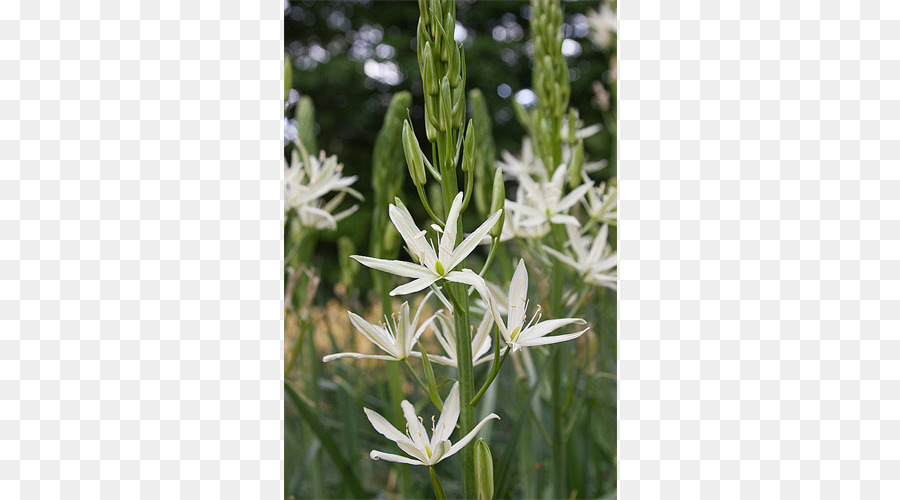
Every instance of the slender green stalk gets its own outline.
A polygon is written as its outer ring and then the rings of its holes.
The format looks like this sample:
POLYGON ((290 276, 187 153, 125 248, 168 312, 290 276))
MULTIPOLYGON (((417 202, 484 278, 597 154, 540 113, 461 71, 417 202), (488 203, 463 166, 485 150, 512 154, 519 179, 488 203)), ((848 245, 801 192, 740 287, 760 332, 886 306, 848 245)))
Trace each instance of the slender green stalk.
POLYGON ((434 467, 429 467, 430 476, 437 500, 446 500, 446 496, 443 488, 440 481, 437 476, 434 470, 434 467))

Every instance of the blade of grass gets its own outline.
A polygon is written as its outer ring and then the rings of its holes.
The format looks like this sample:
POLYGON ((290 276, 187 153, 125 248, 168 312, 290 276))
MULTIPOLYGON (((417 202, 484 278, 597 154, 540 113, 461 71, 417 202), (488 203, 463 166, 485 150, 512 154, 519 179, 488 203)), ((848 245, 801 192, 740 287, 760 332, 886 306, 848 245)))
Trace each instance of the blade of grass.
POLYGON ((307 423, 319 439, 322 445, 355 498, 369 498, 354 472, 331 435, 323 425, 314 411, 289 385, 284 383, 285 392, 301 416, 307 423))

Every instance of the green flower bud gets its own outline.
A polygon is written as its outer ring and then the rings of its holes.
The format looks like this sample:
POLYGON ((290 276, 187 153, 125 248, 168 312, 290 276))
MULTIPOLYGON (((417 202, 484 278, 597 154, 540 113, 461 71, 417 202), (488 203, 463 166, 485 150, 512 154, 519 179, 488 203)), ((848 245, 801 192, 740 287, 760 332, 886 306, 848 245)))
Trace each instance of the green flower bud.
POLYGON ((315 109, 312 100, 309 96, 302 96, 299 100, 296 109, 295 117, 297 121, 298 133, 298 140, 304 147, 309 154, 315 155, 318 150, 316 143, 315 130, 315 109))
POLYGON ((429 122, 435 129, 440 128, 440 100, 439 95, 435 94, 436 95, 425 95, 425 106, 426 122, 429 122))
POLYGON ((452 125, 452 97, 449 80, 446 76, 441 79, 440 97, 439 124, 439 128, 442 132, 446 132, 452 125))
POLYGON ((433 116, 429 113, 426 106, 426 115, 430 118, 425 120, 426 135, 429 142, 435 142, 437 139, 437 130, 431 119, 429 119, 433 116))
POLYGON ((428 25, 430 21, 429 10, 427 4, 427 0, 418 0, 418 3, 420 15, 420 19, 424 25, 428 25))
POLYGON ((567 141, 570 145, 575 143, 575 133, 577 122, 577 113, 574 109, 569 112, 567 116, 568 120, 568 134, 567 141))
POLYGON ((459 86, 461 80, 460 73, 461 68, 460 63, 460 49, 454 41, 450 46, 449 51, 448 74, 451 87, 455 88, 459 86))
POLYGON ((425 41, 424 52, 423 58, 424 62, 423 87, 426 93, 430 95, 436 95, 439 91, 439 80, 436 73, 433 56, 433 50, 430 42, 425 41))
MULTIPOLYGON (((496 167, 494 175, 490 215, 505 207, 505 188, 502 170, 496 167)), ((494 227, 489 232, 490 236, 495 238, 500 236, 504 223, 506 214, 504 210, 494 227)))
POLYGON ((465 116, 465 110, 466 106, 463 93, 465 87, 459 86, 452 90, 452 111, 453 127, 458 129, 458 128, 462 127, 465 116))
POLYGON ((416 186, 423 185, 426 181, 424 161, 424 157, 416 137, 408 120, 405 120, 403 125, 402 140, 404 153, 411 177, 416 186))
POLYGON ((289 94, 292 87, 292 65, 289 58, 285 54, 284 63, 284 101, 288 101, 289 94))
POLYGON ((479 439, 475 444, 476 487, 478 500, 492 500, 494 491, 493 472, 493 464, 489 446, 483 439, 479 439))
POLYGON ((463 172, 468 172, 475 168, 475 129, 473 121, 470 119, 467 126, 464 140, 463 157, 462 168, 463 172))
POLYGON ((583 139, 578 139, 578 141, 575 145, 569 167, 569 187, 573 189, 582 183, 582 176, 584 153, 584 143, 583 139))
POLYGON ((441 60, 449 63, 450 57, 451 46, 455 46, 455 41, 454 37, 455 29, 455 20, 451 14, 452 13, 446 12, 444 19, 443 40, 441 52, 441 60))

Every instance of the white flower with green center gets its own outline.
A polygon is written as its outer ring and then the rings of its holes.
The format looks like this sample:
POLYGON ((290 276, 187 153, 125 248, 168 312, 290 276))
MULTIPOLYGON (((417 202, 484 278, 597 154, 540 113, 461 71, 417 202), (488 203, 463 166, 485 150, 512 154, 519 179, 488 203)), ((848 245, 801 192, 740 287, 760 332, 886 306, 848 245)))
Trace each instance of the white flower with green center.
MULTIPOLYGON (((437 327, 433 326, 432 330, 447 356, 427 354, 429 361, 446 366, 458 367, 458 362, 453 319, 447 314, 440 314, 436 318, 437 327)), ((491 332, 494 325, 492 314, 486 312, 472 339, 472 357, 474 366, 490 361, 493 357, 491 350, 491 332)))
POLYGON ((568 213, 570 208, 581 200, 593 185, 592 180, 580 185, 564 196, 568 168, 563 164, 554 173, 549 182, 537 182, 528 175, 520 175, 516 201, 507 200, 505 205, 514 215, 523 217, 520 223, 521 227, 533 227, 548 224, 564 224, 580 227, 580 222, 574 217, 568 213))
POLYGON ((527 300, 528 278, 524 260, 520 260, 510 284, 508 299, 508 310, 506 323, 504 322, 491 294, 483 287, 479 291, 483 298, 489 298, 489 308, 500 331, 507 345, 515 352, 524 347, 551 344, 571 340, 580 336, 590 328, 575 333, 552 336, 546 336, 562 327, 577 323, 586 324, 585 320, 578 318, 566 318, 541 321, 540 308, 526 325, 525 321, 528 304, 527 300))
POLYGON ((374 450, 370 451, 370 458, 414 465, 432 466, 456 453, 466 446, 490 419, 500 419, 496 414, 492 413, 482 420, 466 435, 453 445, 449 439, 459 419, 460 405, 458 383, 455 383, 443 404, 443 410, 436 424, 432 417, 432 438, 428 439, 422 419, 416 415, 413 405, 405 400, 400 404, 407 422, 405 434, 394 427, 390 422, 377 412, 364 407, 365 413, 376 431, 396 443, 409 457, 374 450))
POLYGON ((410 320, 409 307, 408 301, 402 304, 399 316, 395 313, 391 322, 385 316, 385 323, 380 326, 372 324, 352 312, 348 312, 352 324, 368 339, 389 355, 373 355, 349 352, 339 353, 328 355, 323 358, 324 362, 343 357, 402 361, 410 356, 419 357, 420 353, 413 350, 419 338, 433 321, 437 313, 415 328, 428 297, 427 295, 421 302, 414 317, 410 320))
POLYGON ((382 259, 356 255, 350 256, 365 266, 407 278, 414 278, 411 282, 399 286, 390 292, 392 296, 410 294, 424 289, 441 279, 471 285, 481 285, 482 278, 469 269, 454 271, 476 247, 496 223, 502 211, 498 210, 457 246, 455 244, 457 233, 457 222, 460 214, 464 193, 459 193, 453 201, 437 250, 425 239, 426 231, 420 230, 405 207, 398 207, 392 204, 389 208, 389 216, 400 234, 417 263, 382 259))
POLYGON ((586 283, 604 286, 615 290, 617 279, 615 269, 617 265, 617 253, 611 251, 607 244, 608 226, 604 224, 593 239, 583 237, 577 229, 567 226, 569 239, 568 244, 575 256, 561 253, 544 245, 544 250, 557 259, 576 270, 583 278, 586 283))

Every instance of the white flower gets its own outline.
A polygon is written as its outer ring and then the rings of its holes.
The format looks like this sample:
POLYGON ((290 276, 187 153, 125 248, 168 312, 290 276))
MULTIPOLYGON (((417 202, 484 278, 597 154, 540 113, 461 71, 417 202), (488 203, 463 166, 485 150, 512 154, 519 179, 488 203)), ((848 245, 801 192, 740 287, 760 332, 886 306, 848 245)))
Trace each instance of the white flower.
POLYGON ((389 355, 371 355, 348 352, 328 355, 323 358, 324 363, 342 357, 379 359, 384 360, 403 360, 410 356, 421 356, 418 352, 412 350, 419 338, 434 319, 437 313, 425 321, 417 329, 416 325, 428 297, 427 295, 421 302, 414 317, 410 321, 408 301, 402 304, 399 318, 395 312, 391 322, 385 316, 385 323, 381 326, 372 324, 352 312, 348 312, 351 322, 364 336, 389 355))
POLYGON ((297 148, 293 151, 291 164, 284 162, 285 179, 284 190, 284 204, 285 212, 295 210, 299 217, 302 225, 319 229, 336 229, 336 223, 356 211, 357 205, 336 214, 332 213, 343 200, 346 194, 362 200, 362 195, 350 187, 358 178, 355 176, 345 177, 341 175, 343 165, 338 162, 336 156, 327 157, 322 150, 318 158, 309 154, 297 142, 297 148), (326 201, 325 196, 335 191, 337 195, 326 201))
POLYGON ((591 9, 587 13, 588 20, 591 28, 591 38, 597 46, 603 49, 608 48, 612 41, 612 34, 617 32, 618 26, 616 14, 609 5, 608 3, 604 3, 599 13, 591 9))
POLYGON ((367 408, 363 409, 376 431, 396 443, 409 457, 372 450, 369 457, 375 460, 384 460, 414 465, 432 466, 456 453, 468 444, 489 420, 500 418, 493 412, 485 418, 455 444, 451 444, 449 439, 458 421, 460 406, 457 381, 453 386, 443 405, 443 410, 436 424, 432 417, 432 436, 429 441, 421 419, 416 415, 413 405, 404 399, 401 404, 407 423, 406 434, 402 433, 380 414, 367 408))
POLYGON ((604 224, 593 239, 582 237, 577 229, 567 226, 569 240, 568 244, 574 253, 574 257, 559 252, 544 245, 545 250, 560 261, 575 269, 583 278, 586 283, 605 286, 616 290, 617 275, 614 269, 617 265, 617 253, 611 253, 607 245, 608 226, 604 224))
POLYGON ((392 204, 389 208, 389 216, 406 243, 408 248, 418 263, 381 259, 356 255, 350 256, 365 266, 404 277, 415 278, 410 282, 400 286, 389 292, 392 296, 413 293, 424 289, 440 279, 472 285, 481 284, 482 278, 469 269, 454 271, 474 249, 495 224, 503 210, 498 210, 456 247, 457 222, 460 214, 464 193, 459 193, 453 201, 437 250, 425 239, 426 231, 420 230, 405 207, 401 208, 392 204))
POLYGON ((612 223, 614 226, 617 221, 617 188, 613 186, 606 187, 605 182, 589 190, 586 194, 586 198, 582 200, 582 204, 585 208, 589 217, 604 222, 612 223))
POLYGON ((562 327, 575 323, 586 323, 581 318, 566 318, 541 321, 539 308, 527 325, 525 323, 527 304, 528 277, 524 262, 521 258, 511 281, 509 292, 507 321, 504 323, 491 295, 484 287, 479 290, 483 298, 487 297, 489 301, 489 307, 502 336, 509 347, 515 352, 524 347, 557 343, 577 338, 590 328, 587 328, 579 332, 548 337, 548 334, 562 327))
POLYGON ((521 227, 533 227, 548 223, 553 224, 565 224, 579 227, 580 223, 576 218, 568 214, 569 209, 581 200, 594 183, 589 181, 577 187, 567 194, 563 195, 567 178, 567 166, 561 165, 554 173, 549 182, 538 182, 525 175, 519 177, 519 184, 516 201, 506 200, 505 205, 511 213, 510 217, 521 216, 521 227))
MULTIPOLYGON (((441 365, 457 367, 458 363, 453 318, 446 314, 436 316, 437 327, 432 326, 432 330, 447 356, 427 354, 429 360, 441 365)), ((492 314, 486 312, 472 339, 472 353, 473 365, 479 365, 492 359, 491 345, 492 345, 490 334, 494 325, 492 314)))

